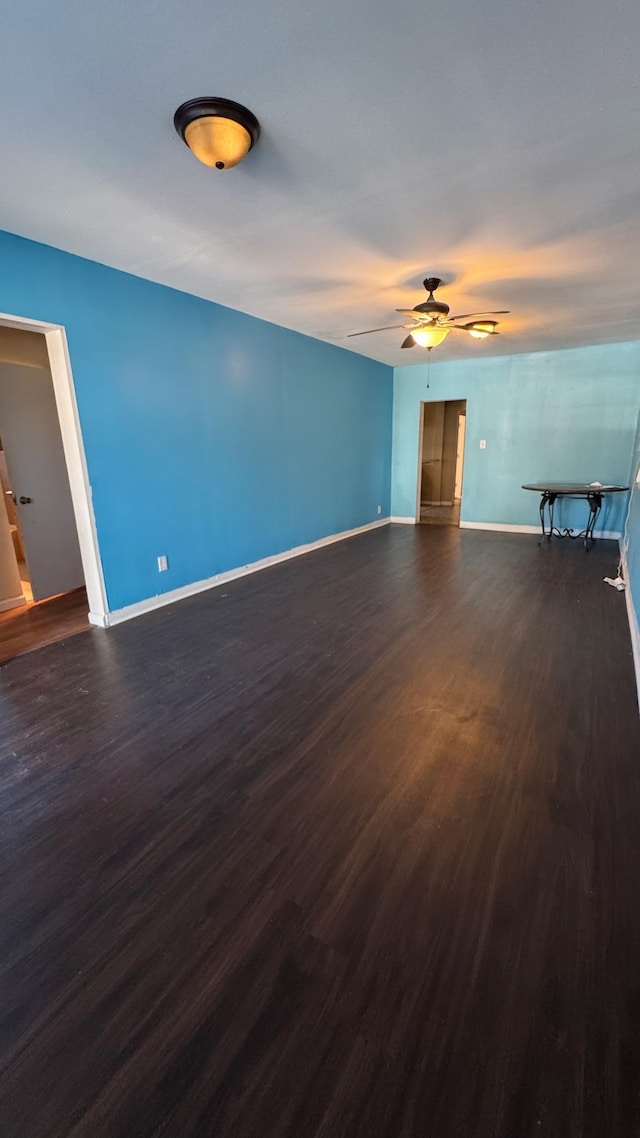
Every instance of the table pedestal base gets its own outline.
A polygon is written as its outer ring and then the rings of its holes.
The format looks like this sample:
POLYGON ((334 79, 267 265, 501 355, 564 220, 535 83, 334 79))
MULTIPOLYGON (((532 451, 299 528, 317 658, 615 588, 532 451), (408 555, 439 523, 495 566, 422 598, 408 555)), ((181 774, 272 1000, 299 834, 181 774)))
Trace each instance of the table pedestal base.
POLYGON ((583 495, 561 495, 546 490, 541 496, 540 509, 540 515, 542 535, 539 545, 553 536, 561 538, 583 539, 585 550, 589 550, 596 540, 593 536, 596 522, 602 505, 602 494, 596 491, 590 492, 583 495), (586 528, 578 533, 574 533, 566 527, 561 529, 554 525, 554 506, 558 496, 569 497, 580 500, 587 500, 589 507, 589 514, 586 528))

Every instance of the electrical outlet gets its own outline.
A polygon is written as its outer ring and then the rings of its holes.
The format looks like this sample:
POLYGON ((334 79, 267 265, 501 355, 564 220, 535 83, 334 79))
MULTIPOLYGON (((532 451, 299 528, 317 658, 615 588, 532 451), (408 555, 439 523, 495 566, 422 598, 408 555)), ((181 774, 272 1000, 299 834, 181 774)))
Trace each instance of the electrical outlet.
POLYGON ((379 504, 377 508, 377 514, 380 515, 381 515, 382 511, 382 506, 379 504))
POLYGON ((480 442, 480 449, 486 449, 486 441, 485 439, 481 439, 480 442))
POLYGON ((158 572, 166 571, 168 568, 168 561, 166 555, 161 555, 157 557, 158 572))

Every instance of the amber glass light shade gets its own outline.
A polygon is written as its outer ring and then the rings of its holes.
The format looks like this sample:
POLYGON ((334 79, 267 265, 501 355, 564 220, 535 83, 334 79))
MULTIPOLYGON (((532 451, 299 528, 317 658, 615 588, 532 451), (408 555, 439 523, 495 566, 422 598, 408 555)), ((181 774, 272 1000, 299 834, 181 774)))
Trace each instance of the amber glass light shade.
POLYGON ((251 147, 251 138, 247 130, 240 124, 235 121, 214 116, 207 116, 193 121, 185 129, 185 141, 195 155, 203 164, 220 169, 234 168, 246 155, 251 147))
POLYGON ((449 329, 435 325, 411 331, 411 336, 419 346, 426 348, 431 348, 441 344, 448 334, 449 329))

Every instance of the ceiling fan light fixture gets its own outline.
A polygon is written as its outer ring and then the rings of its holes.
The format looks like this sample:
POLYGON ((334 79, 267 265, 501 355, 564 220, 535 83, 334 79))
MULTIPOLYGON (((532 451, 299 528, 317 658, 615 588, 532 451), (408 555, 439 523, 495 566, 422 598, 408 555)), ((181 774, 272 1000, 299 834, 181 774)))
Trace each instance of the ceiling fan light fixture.
POLYGON ((420 346, 424 348, 432 348, 442 343, 449 333, 449 328, 436 325, 412 330, 411 334, 415 342, 420 346))
POLYGON ((253 113, 240 104, 221 98, 198 98, 187 101, 178 108, 174 116, 174 125, 177 132, 198 159, 210 168, 229 169, 239 164, 260 137, 260 125, 253 113))
POLYGON ((465 325, 466 330, 468 330, 470 335, 475 338, 480 339, 488 338, 490 335, 495 334, 495 329, 498 321, 485 321, 475 322, 465 325))
POLYGON ((349 337, 366 335, 402 327, 410 330, 410 335, 406 337, 400 347, 404 349, 419 345, 429 352, 444 341, 452 329, 468 333, 476 339, 483 339, 500 334, 496 331, 497 321, 486 317, 508 314, 508 310, 483 310, 451 316, 449 306, 443 302, 436 301, 433 294, 442 282, 440 278, 431 277, 424 279, 423 284, 429 295, 427 300, 411 309, 403 308, 395 310, 405 318, 409 317, 414 322, 381 327, 360 332, 348 333, 349 337))

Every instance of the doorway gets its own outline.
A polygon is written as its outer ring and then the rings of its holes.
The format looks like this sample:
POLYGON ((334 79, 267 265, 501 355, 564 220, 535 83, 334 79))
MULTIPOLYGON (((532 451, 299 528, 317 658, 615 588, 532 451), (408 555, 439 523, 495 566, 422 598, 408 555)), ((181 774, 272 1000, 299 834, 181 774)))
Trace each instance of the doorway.
POLYGON ((0 326, 0 661, 89 627, 89 608, 81 550, 46 338, 43 332, 0 326))
POLYGON ((459 525, 463 485, 464 454, 466 419, 466 400, 422 402, 421 411, 417 505, 416 520, 422 524, 459 525))

